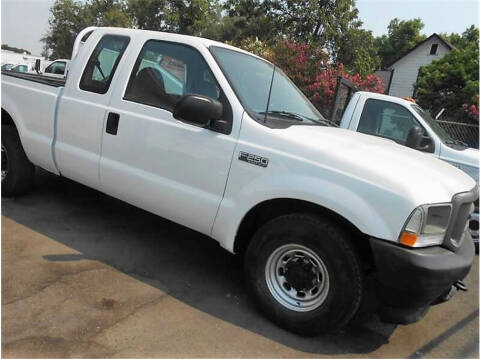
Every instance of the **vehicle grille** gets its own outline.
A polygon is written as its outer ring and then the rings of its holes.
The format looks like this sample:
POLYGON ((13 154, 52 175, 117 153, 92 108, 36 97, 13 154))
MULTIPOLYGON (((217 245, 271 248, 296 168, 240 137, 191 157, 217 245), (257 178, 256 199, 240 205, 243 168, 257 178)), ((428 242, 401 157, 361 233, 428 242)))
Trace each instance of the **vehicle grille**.
POLYGON ((454 195, 452 199, 452 211, 449 225, 446 232, 443 245, 453 251, 456 251, 462 244, 464 238, 464 234, 467 228, 470 215, 474 208, 474 204, 478 199, 479 195, 478 190, 478 186, 475 186, 472 190, 454 195))

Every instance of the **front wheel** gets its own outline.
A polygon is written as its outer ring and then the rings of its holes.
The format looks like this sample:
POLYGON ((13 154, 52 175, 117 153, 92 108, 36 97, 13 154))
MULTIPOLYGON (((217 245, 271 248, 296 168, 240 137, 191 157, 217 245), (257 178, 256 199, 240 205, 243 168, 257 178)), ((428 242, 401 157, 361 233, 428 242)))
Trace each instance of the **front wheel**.
POLYGON ((277 217, 260 228, 254 236, 247 250, 245 261, 246 280, 249 291, 264 313, 273 321, 283 327, 300 334, 313 335, 334 330, 346 324, 357 311, 363 295, 363 280, 359 257, 348 242, 346 233, 336 224, 318 216, 306 214, 294 214, 277 217))
POLYGON ((2 126, 1 143, 1 166, 2 196, 11 196, 20 195, 28 191, 32 186, 34 175, 34 166, 28 159, 24 151, 16 128, 12 126, 2 126))

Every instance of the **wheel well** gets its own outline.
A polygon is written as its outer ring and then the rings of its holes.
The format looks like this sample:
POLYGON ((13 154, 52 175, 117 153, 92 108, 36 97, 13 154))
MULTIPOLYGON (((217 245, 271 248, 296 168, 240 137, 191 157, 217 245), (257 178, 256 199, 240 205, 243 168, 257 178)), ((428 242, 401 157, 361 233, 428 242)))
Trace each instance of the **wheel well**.
POLYGON ((8 112, 2 108, 1 111, 1 125, 4 126, 14 126, 15 128, 15 124, 12 118, 8 112))
POLYGON ((338 214, 326 208, 311 202, 301 200, 284 198, 265 201, 252 208, 244 217, 240 225, 235 239, 234 248, 235 253, 244 254, 256 230, 269 221, 280 216, 293 213, 309 213, 319 215, 337 223, 348 232, 350 242, 357 251, 366 269, 370 269, 373 265, 373 257, 369 242, 369 236, 361 232, 356 226, 338 214))

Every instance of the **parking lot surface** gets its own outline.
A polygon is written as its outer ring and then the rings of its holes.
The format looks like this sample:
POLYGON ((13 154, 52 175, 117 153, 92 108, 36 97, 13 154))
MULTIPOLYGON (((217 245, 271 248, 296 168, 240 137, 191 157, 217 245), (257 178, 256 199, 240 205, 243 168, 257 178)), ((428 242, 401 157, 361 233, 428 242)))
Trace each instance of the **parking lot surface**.
POLYGON ((367 313, 341 332, 313 338, 300 337, 283 330, 268 322, 247 299, 243 285, 241 261, 218 246, 216 242, 202 235, 68 180, 37 170, 36 189, 22 198, 2 199, 2 354, 6 357, 235 357, 309 357, 318 356, 388 358, 457 358, 478 357, 478 256, 466 281, 470 291, 458 294, 449 302, 432 308, 423 321, 407 326, 396 326, 382 323, 373 315, 367 313))

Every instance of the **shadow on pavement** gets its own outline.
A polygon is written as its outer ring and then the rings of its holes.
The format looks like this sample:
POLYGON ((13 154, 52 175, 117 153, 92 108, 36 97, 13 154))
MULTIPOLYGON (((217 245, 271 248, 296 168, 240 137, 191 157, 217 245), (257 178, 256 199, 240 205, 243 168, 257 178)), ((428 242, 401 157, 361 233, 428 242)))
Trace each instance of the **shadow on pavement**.
POLYGON ((175 298, 199 310, 292 348, 306 352, 331 355, 342 354, 368 353, 387 343, 396 326, 380 323, 375 317, 367 314, 365 319, 357 320, 342 332, 314 338, 300 337, 279 328, 267 321, 247 299, 243 284, 241 260, 223 249, 212 239, 74 182, 37 170, 36 187, 32 193, 20 198, 2 200, 2 214, 83 254, 58 254, 44 255, 47 261, 75 261, 85 259, 97 260, 115 268, 143 282, 160 289, 175 298))

